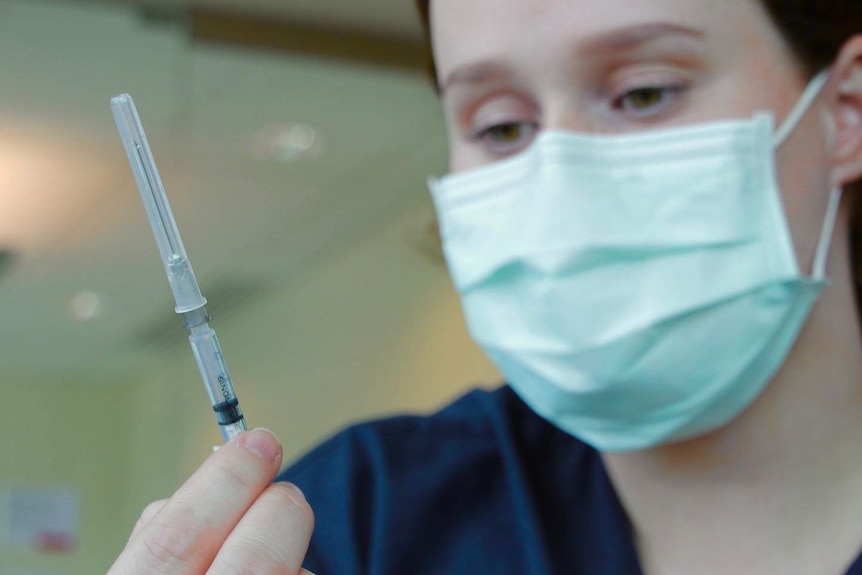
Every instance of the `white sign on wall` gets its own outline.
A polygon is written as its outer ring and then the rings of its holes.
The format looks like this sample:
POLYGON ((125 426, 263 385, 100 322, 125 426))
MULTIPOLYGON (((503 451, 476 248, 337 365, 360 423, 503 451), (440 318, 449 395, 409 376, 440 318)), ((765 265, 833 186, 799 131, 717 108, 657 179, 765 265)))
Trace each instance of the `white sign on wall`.
POLYGON ((33 488, 11 488, 4 491, 2 514, 4 526, 2 535, 4 546, 16 550, 53 554, 69 554, 77 549, 80 525, 80 495, 71 489, 45 487, 33 488))

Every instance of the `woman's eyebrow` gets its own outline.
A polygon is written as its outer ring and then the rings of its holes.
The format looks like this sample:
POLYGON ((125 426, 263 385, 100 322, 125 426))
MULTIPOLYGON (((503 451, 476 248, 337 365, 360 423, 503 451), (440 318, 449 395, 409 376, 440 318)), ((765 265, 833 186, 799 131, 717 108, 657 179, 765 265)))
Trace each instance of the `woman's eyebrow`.
POLYGON ((606 53, 615 53, 635 50, 649 43, 668 37, 685 37, 698 40, 705 39, 705 32, 696 29, 676 24, 664 23, 653 23, 600 34, 578 43, 576 50, 581 56, 594 56, 606 53))
POLYGON ((506 77, 510 74, 510 70, 505 66, 500 63, 490 60, 473 63, 457 68, 450 73, 440 85, 440 93, 443 94, 455 84, 477 84, 484 83, 506 77))
MULTIPOLYGON (((594 57, 605 54, 632 51, 652 42, 669 37, 684 37, 699 40, 705 39, 705 32, 681 25, 666 23, 652 23, 599 34, 578 43, 575 51, 582 57, 594 57)), ((440 85, 439 90, 441 95, 454 85, 459 84, 471 85, 485 83, 507 77, 512 72, 507 66, 493 60, 484 60, 459 67, 453 70, 440 85)))

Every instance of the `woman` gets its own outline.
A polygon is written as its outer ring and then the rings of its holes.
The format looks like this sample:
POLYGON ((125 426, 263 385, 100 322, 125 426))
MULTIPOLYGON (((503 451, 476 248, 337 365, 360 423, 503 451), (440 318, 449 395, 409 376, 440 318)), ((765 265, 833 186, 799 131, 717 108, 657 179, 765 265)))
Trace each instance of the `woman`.
POLYGON ((110 574, 297 573, 302 563, 321 573, 559 573, 593 575, 758 574, 862 574, 862 353, 849 240, 856 183, 862 176, 862 4, 849 0, 435 0, 420 4, 430 24, 438 83, 448 125, 451 175, 432 184, 449 265, 473 335, 512 383, 493 393, 474 392, 431 418, 400 418, 357 426, 321 446, 280 477, 300 485, 307 496, 285 483, 269 484, 281 461, 278 443, 265 431, 251 432, 217 452, 170 500, 149 507, 110 574), (308 501, 317 514, 317 528, 306 554, 313 523, 308 501))

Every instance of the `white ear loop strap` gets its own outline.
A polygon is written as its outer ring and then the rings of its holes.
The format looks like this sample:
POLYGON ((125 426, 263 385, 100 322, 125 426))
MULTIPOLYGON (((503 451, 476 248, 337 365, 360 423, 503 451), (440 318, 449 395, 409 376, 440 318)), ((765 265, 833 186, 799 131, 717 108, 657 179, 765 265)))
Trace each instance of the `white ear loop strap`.
POLYGON ((819 73, 809 84, 798 101, 774 136, 775 148, 779 147, 786 141, 802 120, 815 100, 823 89, 829 78, 829 70, 828 69, 819 73))
POLYGON ((819 281, 825 279, 825 270, 828 254, 840 204, 843 190, 840 186, 835 186, 831 192, 828 203, 824 223, 815 253, 812 270, 812 279, 819 281))
MULTIPOLYGON (((798 101, 774 136, 774 144, 776 148, 780 147, 790 136, 798 126, 822 91, 829 78, 829 69, 819 73, 809 84, 803 92, 798 101)), ((812 279, 819 282, 825 278, 825 269, 829 250, 843 191, 840 186, 835 186, 830 194, 824 220, 814 257, 812 268, 812 279)))

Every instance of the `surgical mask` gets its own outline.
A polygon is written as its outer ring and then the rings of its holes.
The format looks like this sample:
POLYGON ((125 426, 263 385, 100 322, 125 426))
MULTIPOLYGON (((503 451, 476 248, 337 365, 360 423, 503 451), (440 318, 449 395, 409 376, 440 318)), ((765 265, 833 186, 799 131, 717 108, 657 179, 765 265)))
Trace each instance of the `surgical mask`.
POLYGON ((825 73, 813 80, 781 129, 775 132, 772 113, 757 113, 752 118, 617 136, 602 136, 560 132, 544 133, 522 154, 476 170, 430 182, 448 265, 472 336, 531 408, 560 428, 603 451, 631 451, 691 438, 724 425, 754 401, 786 358, 824 284, 825 261, 840 199, 840 189, 831 194, 811 276, 800 274, 776 179, 775 151, 794 130, 825 84, 825 73))

